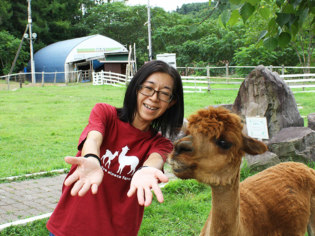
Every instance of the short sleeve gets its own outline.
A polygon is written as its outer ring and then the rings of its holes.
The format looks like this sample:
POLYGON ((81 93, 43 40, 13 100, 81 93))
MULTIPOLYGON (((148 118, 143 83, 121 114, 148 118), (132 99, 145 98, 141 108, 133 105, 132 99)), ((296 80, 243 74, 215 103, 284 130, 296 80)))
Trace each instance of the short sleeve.
POLYGON ((106 127, 112 122, 115 115, 117 115, 116 108, 107 104, 101 103, 99 103, 95 105, 91 111, 89 118, 88 124, 83 131, 80 136, 78 146, 78 150, 81 150, 83 146, 85 140, 87 136, 90 131, 97 131, 101 133, 103 137, 104 136, 106 131, 106 127))
POLYGON ((151 148, 148 154, 148 156, 153 153, 159 153, 162 157, 164 161, 165 162, 167 158, 169 153, 171 153, 173 149, 173 145, 171 141, 164 137, 159 135, 160 136, 157 141, 153 143, 151 148))

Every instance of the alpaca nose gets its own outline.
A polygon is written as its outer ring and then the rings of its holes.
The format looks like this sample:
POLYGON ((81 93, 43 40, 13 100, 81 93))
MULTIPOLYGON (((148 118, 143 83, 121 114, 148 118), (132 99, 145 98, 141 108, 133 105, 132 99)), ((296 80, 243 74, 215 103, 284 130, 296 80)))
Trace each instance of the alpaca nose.
POLYGON ((175 152, 177 155, 180 154, 184 152, 191 152, 193 151, 192 138, 191 136, 188 136, 183 139, 182 139, 175 143, 175 152))

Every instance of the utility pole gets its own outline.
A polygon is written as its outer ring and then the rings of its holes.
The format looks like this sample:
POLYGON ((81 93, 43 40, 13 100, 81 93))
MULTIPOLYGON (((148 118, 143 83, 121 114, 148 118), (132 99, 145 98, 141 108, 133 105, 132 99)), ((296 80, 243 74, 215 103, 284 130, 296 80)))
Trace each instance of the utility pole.
POLYGON ((30 42, 30 54, 31 72, 32 84, 34 85, 36 83, 35 72, 35 67, 33 53, 33 41, 32 26, 31 9, 31 0, 28 0, 28 23, 30 42))
POLYGON ((149 54, 148 58, 149 56, 149 61, 152 61, 153 57, 152 59, 152 47, 151 32, 151 20, 150 5, 150 0, 148 0, 147 8, 148 20, 148 36, 149 44, 148 46, 149 54))

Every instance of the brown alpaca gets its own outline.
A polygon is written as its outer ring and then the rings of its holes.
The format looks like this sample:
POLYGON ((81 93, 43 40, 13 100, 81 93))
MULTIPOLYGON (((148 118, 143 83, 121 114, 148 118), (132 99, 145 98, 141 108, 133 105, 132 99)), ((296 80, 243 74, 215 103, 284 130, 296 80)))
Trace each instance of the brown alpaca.
POLYGON ((296 236, 304 236, 308 227, 310 236, 315 229, 315 171, 300 163, 289 162, 276 165, 248 178, 240 184, 240 167, 242 156, 246 153, 254 155, 264 153, 267 149, 266 144, 242 134, 243 126, 239 117, 223 108, 211 108, 200 110, 197 114, 190 116, 186 136, 177 141, 173 153, 169 156, 169 161, 176 176, 183 179, 193 178, 203 183, 210 185, 212 190, 212 209, 200 235, 223 236, 267 236, 271 235, 296 236))

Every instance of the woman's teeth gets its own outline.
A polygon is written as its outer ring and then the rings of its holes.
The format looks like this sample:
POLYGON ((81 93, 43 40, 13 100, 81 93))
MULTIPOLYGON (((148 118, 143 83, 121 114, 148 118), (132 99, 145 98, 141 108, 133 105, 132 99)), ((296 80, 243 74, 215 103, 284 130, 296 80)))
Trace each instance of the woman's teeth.
POLYGON ((159 108, 155 108, 150 106, 146 104, 144 104, 145 107, 151 110, 157 110, 159 108))

